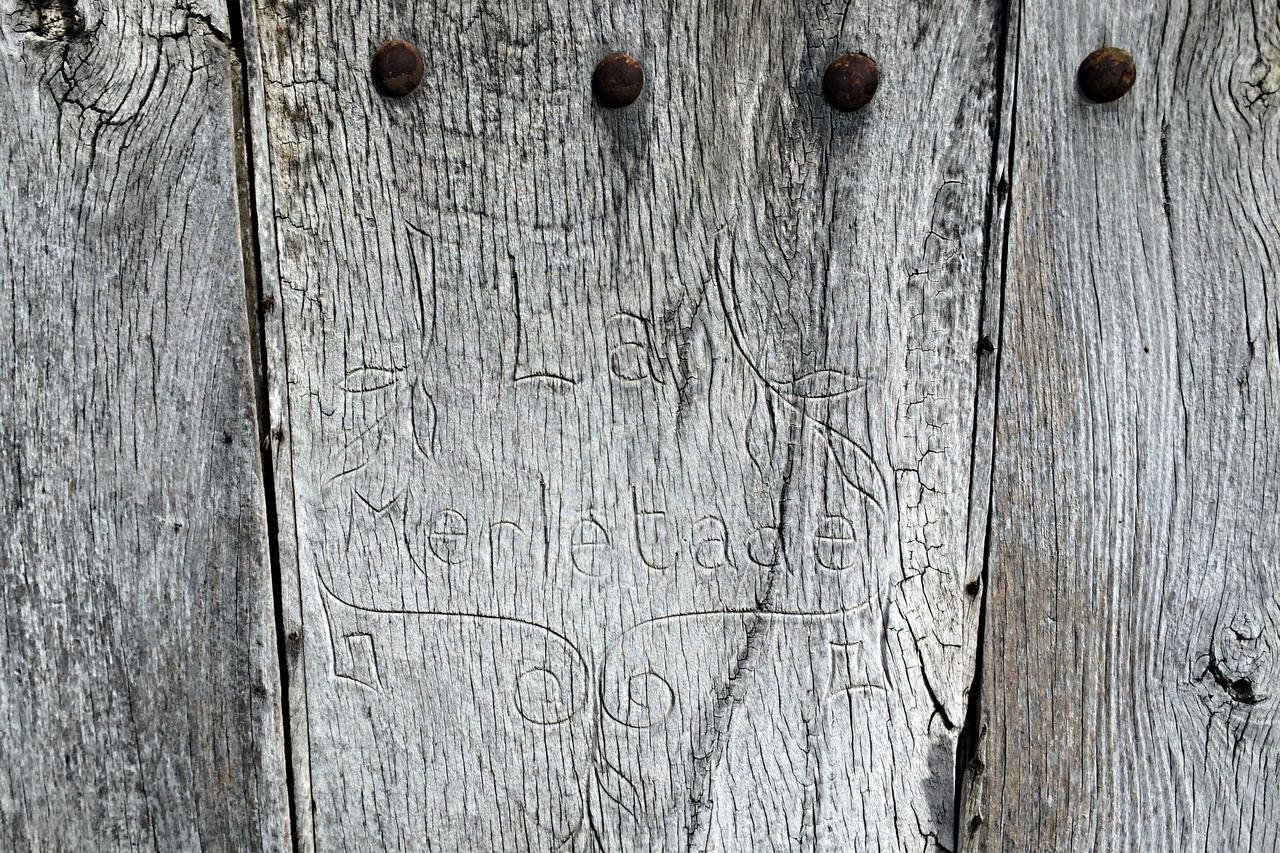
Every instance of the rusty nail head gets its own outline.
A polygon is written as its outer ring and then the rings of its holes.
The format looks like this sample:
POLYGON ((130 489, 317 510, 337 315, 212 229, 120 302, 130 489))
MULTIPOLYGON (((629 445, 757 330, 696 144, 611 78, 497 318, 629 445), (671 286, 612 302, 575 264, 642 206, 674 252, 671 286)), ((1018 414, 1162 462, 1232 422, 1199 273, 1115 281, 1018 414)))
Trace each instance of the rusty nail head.
POLYGON ((1098 103, 1105 103, 1114 101, 1126 94, 1133 85, 1136 75, 1136 66, 1132 55, 1123 49, 1111 47, 1104 47, 1089 54, 1080 64, 1077 75, 1077 82, 1081 92, 1088 100, 1098 103))
POLYGON ((371 72, 375 84, 383 94, 393 97, 401 97, 408 94, 417 88, 423 78, 425 69, 419 52, 411 43, 398 39, 393 39, 380 46, 374 54, 371 63, 371 72))
POLYGON ((592 78, 592 89, 598 100, 605 106, 611 108, 621 108, 632 104, 640 95, 644 85, 644 72, 640 62, 633 56, 624 52, 613 52, 604 57, 596 66, 592 78))
POLYGON ((877 63, 864 53, 844 53, 837 57, 827 66, 823 79, 823 94, 830 105, 840 111, 851 112, 866 106, 875 95, 879 82, 877 63))

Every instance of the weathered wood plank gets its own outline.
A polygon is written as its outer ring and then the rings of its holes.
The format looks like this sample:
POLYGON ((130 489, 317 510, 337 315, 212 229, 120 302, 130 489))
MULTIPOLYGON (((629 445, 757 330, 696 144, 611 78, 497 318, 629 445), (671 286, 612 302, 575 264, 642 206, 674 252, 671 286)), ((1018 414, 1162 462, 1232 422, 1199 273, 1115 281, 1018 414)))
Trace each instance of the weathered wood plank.
POLYGON ((1015 94, 1007 268, 1003 321, 983 693, 984 734, 965 849, 1038 850, 1276 850, 1280 845, 1277 715, 1280 592, 1280 403, 1277 167, 1280 64, 1280 8, 1273 2, 1118 4, 1075 0, 1018 4, 1011 57, 1015 94), (1130 95, 1108 106, 1089 105, 1073 90, 1076 64, 1104 41, 1130 49, 1139 67, 1130 95))
POLYGON ((7 3, 0 21, 0 341, 0 519, 0 737, 0 847, 11 850, 285 850, 289 845, 271 588, 251 365, 236 175, 239 67, 228 42, 225 8, 112 0, 101 3, 7 3))
POLYGON ((252 138, 248 155, 258 266, 258 321, 264 348, 261 369, 264 380, 268 429, 265 441, 271 476, 271 503, 278 521, 275 555, 282 603, 277 614, 285 654, 283 678, 286 744, 290 763, 303 771, 290 776, 292 818, 295 828, 293 839, 296 853, 311 853, 314 849, 313 812, 310 787, 308 722, 305 671, 298 665, 301 636, 301 596, 293 490, 287 360, 284 330, 275 219, 274 186, 271 164, 271 146, 263 143, 268 137, 264 79, 257 10, 252 2, 240 2, 241 54, 246 65, 244 103, 246 126, 252 138))
POLYGON ((307 728, 295 768, 317 849, 599 850, 929 849, 952 844, 956 737, 973 671, 983 517, 970 530, 970 481, 998 10, 985 1, 824 7, 649 4, 354 3, 318 0, 257 5, 264 93, 258 161, 270 174, 272 283, 280 292, 276 372, 287 371, 287 399, 279 400, 280 498, 297 536, 296 596, 300 643, 288 660, 307 728), (841 50, 868 51, 884 74, 877 101, 855 116, 834 115, 820 96, 821 70, 841 50), (424 88, 402 102, 381 99, 367 77, 371 51, 393 36, 416 41, 428 66, 424 88), (608 113, 592 102, 588 84, 595 60, 614 48, 638 53, 649 75, 645 95, 630 109, 608 113))

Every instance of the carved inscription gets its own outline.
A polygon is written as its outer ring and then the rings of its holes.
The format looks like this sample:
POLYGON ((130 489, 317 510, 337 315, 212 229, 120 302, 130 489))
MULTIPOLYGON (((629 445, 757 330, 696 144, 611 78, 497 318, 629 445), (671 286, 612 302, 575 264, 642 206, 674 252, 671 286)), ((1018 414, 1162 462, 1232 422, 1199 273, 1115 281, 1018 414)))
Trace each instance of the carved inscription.
MULTIPOLYGON (((632 560, 654 572, 663 573, 683 564, 705 574, 736 568, 743 559, 753 566, 769 568, 780 564, 782 536, 777 525, 732 529, 720 514, 706 514, 691 523, 680 524, 665 510, 649 508, 635 497, 624 513, 583 512, 580 517, 569 516, 556 527, 563 539, 552 532, 546 546, 552 547, 555 541, 565 541, 568 562, 577 573, 590 578, 604 578, 632 560)), ((831 514, 819 518, 801 535, 815 566, 830 571, 845 571, 868 559, 866 538, 847 516, 831 514)), ((459 565, 472 556, 471 519, 454 509, 442 508, 429 512, 424 539, 429 553, 439 565, 459 565)), ((481 521, 488 528, 488 541, 474 556, 486 556, 491 564, 517 559, 530 542, 527 532, 513 520, 481 521)))
POLYGON ((515 686, 515 701, 518 712, 526 721, 538 725, 557 725, 568 721, 580 706, 580 698, 574 688, 574 680, 571 675, 558 672, 546 663, 539 663, 522 670, 517 678, 515 686))
POLYGON ((424 457, 432 457, 437 449, 437 412, 434 400, 421 381, 414 382, 411 403, 411 424, 416 448, 424 457))
POLYGON ((675 693, 670 683, 664 676, 651 669, 628 676, 626 680, 626 701, 622 711, 623 717, 616 720, 631 728, 649 728, 666 719, 675 704, 675 693))
POLYGON ((529 647, 541 649, 541 656, 521 658, 517 663, 509 685, 511 704, 517 714, 530 723, 545 726, 558 725, 570 720, 587 701, 590 668, 578 645, 561 632, 535 621, 502 614, 473 613, 454 610, 396 609, 360 606, 338 595, 322 579, 316 578, 322 606, 326 616, 333 655, 333 674, 336 679, 374 690, 387 688, 378 665, 379 645, 404 637, 403 621, 410 620, 473 624, 532 638, 529 647))
MULTIPOLYGON (((700 726, 718 726, 717 707, 753 682, 821 702, 854 701, 854 693, 883 685, 883 656, 855 638, 879 604, 871 573, 873 542, 887 530, 885 483, 868 447, 854 440, 846 412, 868 381, 851 371, 828 368, 792 371, 750 348, 728 302, 727 369, 708 372, 707 383, 736 381, 745 416, 708 437, 691 429, 679 453, 741 455, 741 480, 730 461, 723 478, 684 468, 679 459, 656 466, 619 457, 612 472, 555 481, 560 451, 589 444, 568 419, 575 405, 587 405, 586 388, 606 388, 591 375, 530 368, 544 358, 518 334, 513 380, 522 389, 526 380, 565 388, 544 422, 566 430, 559 447, 547 449, 536 437, 496 435, 512 449, 512 476, 498 487, 448 478, 438 492, 406 490, 405 511, 388 521, 420 576, 384 607, 359 603, 365 587, 340 597, 317 575, 333 651, 332 675, 338 690, 378 691, 381 701, 398 689, 421 693, 422 679, 444 674, 414 668, 426 660, 462 679, 480 710, 480 724, 517 741, 532 737, 547 745, 575 744, 573 770, 584 816, 607 800, 623 810, 645 808, 645 778, 629 778, 627 750, 678 747, 700 726), (611 593, 615 589, 645 589, 630 602, 611 593), (540 486, 536 513, 527 498, 534 477, 540 486), (794 470, 796 483, 822 485, 808 493, 788 487, 794 470), (540 595, 553 587, 565 596, 540 595)), ((648 319, 622 310, 608 317, 594 370, 606 373, 616 419, 636 400, 669 401, 678 408, 676 428, 711 414, 688 406, 691 387, 679 380, 684 363, 661 360, 648 319)), ((413 444, 401 448, 418 467, 448 466, 456 449, 445 400, 416 380, 405 386, 413 444)), ((378 390, 397 378, 372 371, 348 378, 352 395, 378 390)), ((600 440, 645 442, 634 422, 600 440)))
POLYGON ((626 382, 635 382, 656 376, 651 366, 651 348, 647 326, 641 317, 628 313, 619 313, 610 318, 606 324, 606 335, 609 348, 609 369, 613 376, 626 382))
POLYGON ((592 517, 586 517, 576 522, 572 528, 570 550, 573 567, 588 577, 603 577, 609 570, 609 560, 610 538, 604 527, 592 517))
POLYGON ((346 647, 339 653, 339 647, 335 646, 335 673, 339 676, 375 690, 381 686, 378 670, 376 652, 372 636, 367 633, 350 633, 343 636, 339 642, 346 647))
POLYGON ((716 516, 707 516, 698 521, 694 527, 693 537, 695 562, 700 568, 713 571, 719 569, 729 563, 728 546, 728 533, 724 520, 716 516))
POLYGON ((634 536, 637 550, 643 563, 654 571, 665 571, 675 565, 678 555, 677 535, 673 529, 664 510, 643 508, 636 490, 632 488, 632 503, 635 523, 634 536))
POLYGON ((819 522, 816 532, 814 550, 817 562, 825 568, 839 571, 850 568, 855 562, 858 556, 856 535, 852 523, 844 516, 828 516, 819 522))
POLYGON ((828 647, 828 665, 829 675, 826 695, 828 699, 836 698, 852 692, 885 688, 882 678, 869 663, 873 658, 864 647, 863 641, 831 640, 828 647))
POLYGON ((437 559, 447 564, 456 564, 462 562, 468 550, 468 530, 467 519, 454 509, 444 509, 437 513, 431 523, 430 531, 427 537, 428 546, 437 559))
POLYGON ((761 566, 770 567, 777 565, 780 559, 779 542, 779 531, 777 527, 768 526, 755 529, 749 536, 746 543, 748 557, 754 563, 761 566))

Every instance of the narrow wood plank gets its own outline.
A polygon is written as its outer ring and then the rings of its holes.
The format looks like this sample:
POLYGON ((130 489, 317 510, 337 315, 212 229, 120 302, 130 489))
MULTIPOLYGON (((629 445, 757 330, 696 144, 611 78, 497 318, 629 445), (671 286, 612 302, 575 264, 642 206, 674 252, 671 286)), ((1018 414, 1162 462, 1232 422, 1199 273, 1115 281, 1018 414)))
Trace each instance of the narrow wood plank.
POLYGON ((1280 683, 1280 441, 1279 230, 1280 7, 1274 2, 1118 4, 1073 0, 1018 5, 1008 264, 1000 363, 997 445, 983 691, 985 733, 965 850, 1274 850, 1280 847, 1280 732, 1276 712, 1280 683), (1073 88, 1077 63, 1105 41, 1131 50, 1137 61, 1137 83, 1127 97, 1106 107, 1085 103, 1073 88))
POLYGON ((261 135, 274 205, 270 229, 282 320, 275 370, 288 370, 278 444, 292 462, 280 495, 297 532, 299 647, 290 654, 290 684, 305 684, 306 743, 295 766, 317 849, 634 850, 929 849, 952 846, 956 739, 973 673, 983 516, 972 531, 969 509, 997 18, 990 2, 888 3, 845 7, 613 3, 505 4, 260 2, 256 21, 265 96, 261 135), (841 50, 866 50, 884 75, 878 99, 859 115, 835 115, 820 96, 821 69, 841 50), (381 99, 366 76, 371 51, 393 36, 417 42, 428 70, 422 89, 403 101, 381 99), (616 113, 593 104, 588 84, 595 61, 614 48, 637 53, 649 77, 640 102, 616 113))
POLYGON ((262 66, 262 41, 259 34, 258 10, 252 1, 239 0, 245 90, 243 102, 249 143, 248 159, 255 230, 253 236, 259 259, 257 317, 263 345, 262 371, 268 431, 263 444, 269 458, 273 507, 278 521, 275 553, 281 606, 277 615, 284 652, 284 690, 286 747, 293 766, 302 769, 290 777, 294 853, 311 853, 314 849, 313 811, 309 767, 309 726, 305 670, 300 665, 302 613, 297 527, 295 516, 287 360, 282 306, 284 298, 279 272, 271 146, 265 143, 268 138, 265 77, 262 66))
POLYGON ((11 850, 284 850, 290 848, 270 578, 247 319, 236 165, 239 67, 230 46, 225 8, 112 0, 104 3, 8 3, 0 24, 0 274, 0 519, 0 737, 0 847, 11 850))

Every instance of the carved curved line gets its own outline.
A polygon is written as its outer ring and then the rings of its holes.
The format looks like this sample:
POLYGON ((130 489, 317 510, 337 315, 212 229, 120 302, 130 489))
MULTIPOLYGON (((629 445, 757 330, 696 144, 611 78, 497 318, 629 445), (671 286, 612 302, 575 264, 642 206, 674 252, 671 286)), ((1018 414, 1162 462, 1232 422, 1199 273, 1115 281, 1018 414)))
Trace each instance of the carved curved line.
POLYGON ((675 706, 676 698, 675 689, 667 678, 650 666, 641 672, 632 673, 627 676, 627 708, 640 704, 646 711, 646 723, 631 723, 629 719, 621 724, 629 728, 638 729, 652 728, 667 717, 675 706), (652 708, 646 703, 637 702, 634 697, 633 685, 636 678, 649 676, 658 680, 665 691, 667 698, 665 703, 666 707, 660 715, 655 715, 652 708))
POLYGON ((597 804, 599 803, 600 792, 604 790, 598 779, 598 773, 593 769, 590 783, 584 785, 585 795, 583 799, 584 805, 585 826, 589 833, 588 843, 592 846, 581 848, 589 853, 604 853, 607 849, 601 837, 601 832, 596 819, 597 804))
POLYGON ((619 642, 629 634, 637 630, 658 623, 681 619, 701 617, 720 616, 726 617, 735 616, 741 617, 754 616, 765 618, 775 617, 788 619, 821 618, 850 615, 864 609, 870 609, 873 603, 869 600, 856 605, 832 610, 822 610, 818 611, 761 609, 756 607, 728 608, 681 612, 649 618, 636 623, 619 634, 615 640, 619 642))
MULTIPOLYGON (((631 817, 637 817, 634 807, 626 803, 606 785, 602 779, 603 774, 600 766, 598 765, 592 769, 592 780, 596 789, 603 794, 631 817)), ((611 763, 606 760, 603 766, 613 771, 615 776, 632 789, 633 794, 638 794, 638 789, 635 784, 611 763)))
POLYGON ((377 506, 356 487, 352 487, 352 494, 368 507, 374 514, 379 514, 387 511, 399 500, 404 492, 396 492, 383 506, 377 506))
POLYGON ((528 380, 543 380, 553 382, 563 383, 571 386, 576 384, 577 380, 563 375, 547 372, 536 372, 513 377, 513 383, 517 383, 528 380))
POLYGON ((346 393, 367 393, 385 389, 395 384, 397 380, 396 374, 404 368, 372 366, 365 366, 348 370, 338 384, 346 393), (369 384, 364 383, 369 380, 369 384))
POLYGON ((369 424, 367 427, 344 442, 342 446, 344 450, 350 448, 357 443, 363 441, 368 435, 381 427, 383 423, 393 416, 399 413, 395 407, 390 407, 375 419, 373 423, 369 424))
POLYGON ((425 456, 430 458, 435 450, 437 431, 438 411, 432 395, 426 389, 421 379, 414 381, 410 399, 410 418, 415 447, 425 456), (429 433, 426 437, 426 446, 424 447, 422 434, 429 426, 429 433), (425 411, 419 412, 420 407, 425 407, 425 411))
POLYGON ((873 606, 869 599, 866 603, 829 611, 771 610, 751 608, 718 609, 699 611, 689 611, 654 617, 641 621, 624 630, 616 636, 605 653, 597 678, 597 688, 600 710, 614 722, 625 727, 634 729, 651 728, 654 724, 647 726, 636 725, 618 717, 608 706, 605 687, 607 673, 615 652, 620 648, 628 636, 643 628, 679 619, 714 617, 722 618, 754 616, 769 619, 799 620, 808 619, 823 619, 844 616, 873 606))
POLYGON ((741 327, 733 322, 739 313, 735 305, 731 308, 720 280, 721 276, 716 275, 717 289, 730 326, 731 334, 736 348, 757 376, 776 392, 785 396, 793 396, 805 399, 828 399, 849 394, 863 389, 869 384, 871 377, 854 374, 834 368, 819 368, 789 379, 769 376, 761 366, 747 354, 741 340, 743 336, 741 327), (838 375, 858 383, 853 387, 831 394, 815 395, 807 395, 779 387, 800 384, 817 376, 838 375))
MULTIPOLYGON (((579 807, 579 812, 572 829, 568 831, 564 839, 558 842, 553 840, 555 845, 553 849, 554 853, 572 853, 578 836, 586 820, 586 807, 584 794, 580 784, 577 792, 579 807)), ((536 818, 535 825, 539 825, 536 818)))
POLYGON ((572 846, 585 817, 583 813, 582 794, 579 786, 577 793, 579 807, 577 816, 572 822, 572 828, 568 830, 563 839, 559 838, 554 826, 550 826, 544 823, 538 811, 530 809, 518 801, 512 803, 521 813, 526 821, 549 834, 553 853, 573 853, 572 846))
POLYGON ((327 486, 340 479, 358 472, 367 466, 368 462, 361 462, 360 464, 331 475, 326 479, 323 485, 327 486))
MULTIPOLYGON (((731 307, 720 276, 716 275, 716 287, 726 319, 733 347, 759 381, 778 399, 786 406, 823 430, 837 436, 850 446, 857 455, 861 456, 875 474, 883 495, 887 496, 888 488, 884 476, 872 455, 864 448, 842 431, 812 415, 796 404, 795 400, 777 387, 747 353, 741 338, 742 332, 735 322, 735 310, 731 307)), ((883 513, 885 508, 882 502, 852 481, 837 459, 837 467, 843 480, 870 501, 883 513)))
MULTIPOLYGON (((535 621, 505 615, 463 611, 391 609, 382 609, 359 605, 340 596, 332 590, 317 571, 315 575, 316 582, 326 596, 356 611, 376 615, 420 616, 461 619, 471 619, 511 624, 540 631, 557 639, 572 652, 582 669, 588 684, 591 680, 591 668, 578 646, 565 635, 554 629, 535 621)), ((584 704, 590 691, 584 691, 584 704)), ((572 708, 572 713, 576 714, 580 706, 572 708)))
POLYGON ((546 719, 539 719, 526 710, 522 701, 520 689, 523 682, 526 677, 535 673, 539 673, 549 677, 554 681, 555 691, 560 692, 565 691, 563 681, 557 673, 547 666, 538 666, 525 670, 517 675, 515 681, 515 704, 517 712, 521 717, 531 724, 544 726, 559 725, 571 719, 578 709, 574 707, 572 690, 569 695, 570 700, 567 704, 567 710, 560 714, 545 715, 546 719))
POLYGON ((617 346, 608 347, 609 355, 620 346, 640 346, 644 352, 648 372, 648 376, 628 379, 615 373, 613 374, 624 381, 642 381, 647 378, 660 385, 666 385, 666 379, 662 377, 662 371, 655 369, 655 360, 666 367, 665 361, 659 357, 651 329, 652 323, 643 316, 626 311, 619 311, 606 320, 606 337, 608 332, 608 326, 612 323, 621 336, 621 323, 613 323, 620 319, 632 320, 637 324, 643 337, 644 341, 631 341, 619 340, 617 346))
MULTIPOLYGON (((331 653, 331 667, 335 677, 359 685, 364 688, 377 692, 381 689, 381 681, 379 677, 377 685, 367 683, 361 679, 344 674, 339 671, 337 643, 334 633, 334 621, 328 603, 322 599, 321 606, 325 614, 326 628, 329 638, 331 653)), ((350 638, 356 635, 345 635, 343 639, 347 642, 347 648, 348 654, 353 654, 350 644, 350 638)), ((366 632, 361 636, 370 637, 366 632)), ((376 670, 376 650, 375 652, 375 672, 376 670)))
POLYGON ((831 368, 821 368, 790 379, 773 378, 772 382, 779 387, 780 391, 803 399, 824 400, 838 399, 865 389, 869 383, 869 378, 831 368), (797 385, 818 384, 823 381, 829 381, 833 376, 848 382, 824 393, 806 393, 797 389, 797 385))
MULTIPOLYGON (((855 442, 839 430, 827 424, 818 422, 826 431, 822 438, 827 445, 830 456, 841 479, 847 486, 862 495, 869 501, 883 514, 884 510, 883 504, 873 495, 856 482, 849 474, 835 450, 832 439, 833 434, 865 456, 865 452, 855 442)), ((873 465, 873 469, 877 471, 877 476, 881 478, 881 486, 885 485, 878 469, 873 465)))
POLYGON ((855 684, 840 688, 823 696, 819 702, 826 702, 834 700, 840 697, 845 697, 857 693, 862 693, 876 690, 887 692, 888 688, 882 685, 868 684, 855 684))

